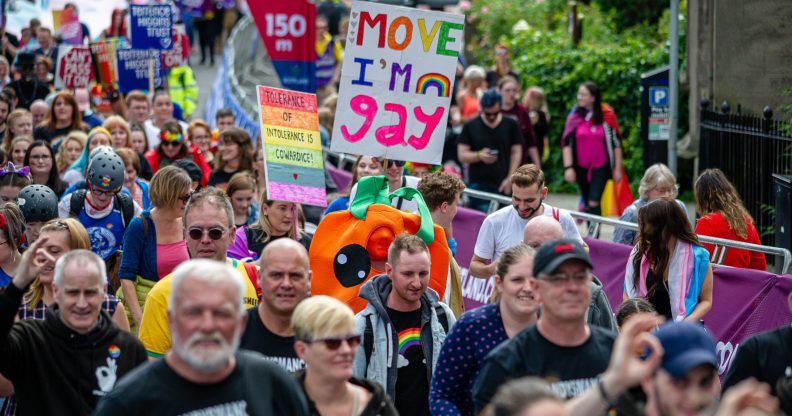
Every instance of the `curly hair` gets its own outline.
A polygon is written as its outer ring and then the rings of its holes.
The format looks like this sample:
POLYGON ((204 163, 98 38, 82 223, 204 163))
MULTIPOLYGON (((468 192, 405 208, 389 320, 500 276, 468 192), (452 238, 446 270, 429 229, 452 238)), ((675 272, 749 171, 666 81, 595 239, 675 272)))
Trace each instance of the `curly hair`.
POLYGON ((740 196, 733 185, 721 170, 716 168, 703 171, 694 184, 694 189, 697 211, 703 216, 718 212, 723 216, 732 231, 742 238, 747 238, 747 224, 753 223, 753 219, 743 204, 740 196))
POLYGON ((439 172, 429 174, 419 182, 417 189, 421 194, 429 210, 433 211, 440 207, 443 202, 453 204, 466 187, 463 181, 456 176, 449 173, 439 172))

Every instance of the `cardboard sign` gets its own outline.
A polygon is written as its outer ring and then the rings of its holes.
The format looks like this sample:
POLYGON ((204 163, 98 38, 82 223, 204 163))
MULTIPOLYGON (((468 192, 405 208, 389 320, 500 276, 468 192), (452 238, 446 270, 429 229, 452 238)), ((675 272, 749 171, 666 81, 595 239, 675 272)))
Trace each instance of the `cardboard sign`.
POLYGON ((71 46, 63 45, 59 47, 57 68, 55 80, 55 85, 57 89, 62 89, 87 88, 93 78, 93 70, 91 52, 89 46, 71 46))
POLYGON ((163 68, 168 69, 186 64, 190 49, 189 46, 189 40, 182 25, 178 25, 173 27, 172 31, 173 35, 173 48, 169 51, 163 51, 162 55, 163 63, 163 68))
POLYGON ((107 87, 114 87, 118 80, 117 73, 117 62, 116 49, 118 45, 117 39, 109 39, 107 40, 89 44, 94 66, 94 72, 97 83, 107 87))
POLYGON ((133 49, 144 49, 171 50, 173 47, 173 40, 172 33, 173 21, 172 10, 169 5, 130 5, 130 13, 131 41, 133 49))
POLYGON ((117 64, 119 87, 120 91, 124 93, 137 89, 140 90, 149 90, 151 85, 154 89, 165 86, 165 73, 162 68, 161 53, 157 50, 119 49, 117 52, 117 64), (153 83, 150 83, 150 78, 153 83))
POLYGON ((263 86, 257 86, 257 93, 260 110, 261 133, 267 182, 266 187, 268 199, 293 202, 326 207, 326 195, 323 160, 315 95, 263 86))
POLYGON ((331 147, 333 151, 386 157, 392 159, 435 164, 441 163, 448 113, 456 66, 463 39, 464 16, 359 1, 353 3, 341 76, 339 97, 331 147))

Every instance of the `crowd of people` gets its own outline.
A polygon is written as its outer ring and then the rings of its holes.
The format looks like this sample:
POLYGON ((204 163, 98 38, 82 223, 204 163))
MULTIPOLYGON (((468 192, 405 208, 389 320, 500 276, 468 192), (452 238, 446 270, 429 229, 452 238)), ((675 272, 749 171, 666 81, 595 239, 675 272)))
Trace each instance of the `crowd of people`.
MULTIPOLYGON (((700 234, 759 244, 757 231, 735 188, 717 168, 701 172, 694 186, 699 221, 691 225, 672 172, 662 164, 649 167, 641 181, 640 198, 623 213, 622 220, 637 223, 638 231, 617 229, 614 241, 634 247, 626 267, 622 304, 612 309, 574 219, 566 210, 547 204, 548 190, 542 164, 553 146, 563 154, 564 179, 578 184, 586 211, 597 216, 605 181, 622 177, 621 132, 596 83, 583 82, 559 143, 552 145, 548 137, 549 117, 541 88, 521 89, 520 76, 508 65, 509 48, 497 47, 493 69, 459 65, 463 82, 454 98, 449 123, 451 164, 438 167, 368 155, 356 155, 350 183, 342 189, 328 182, 328 206, 323 212, 288 201, 267 199, 262 141, 237 127, 233 111, 219 108, 211 126, 175 99, 172 90, 107 92, 114 105, 100 106, 90 90, 55 90, 50 77, 58 39, 34 20, 21 40, 2 32, 6 74, 0 99, 0 371, 2 414, 409 415, 677 415, 710 412, 723 416, 792 413, 792 329, 788 326, 744 340, 722 382, 716 341, 703 324, 713 304, 729 300, 713 298, 712 246, 699 241, 700 234), (390 201, 395 210, 417 213, 425 203, 429 223, 443 229, 449 254, 445 293, 428 288, 433 265, 439 264, 422 237, 408 233, 388 237, 386 259, 358 290, 366 305, 357 313, 338 298, 312 294, 312 282, 336 278, 311 269, 312 230, 325 218, 349 210, 359 189, 375 176, 389 192, 411 187, 422 202, 401 193, 390 201), (456 238, 452 224, 467 188, 510 195, 512 203, 487 215, 477 235, 468 273, 475 279, 493 279, 495 290, 487 305, 465 311, 456 238)), ((321 73, 319 118, 324 142, 331 141, 340 53, 348 23, 341 5, 324 2, 317 23, 317 71, 321 73)), ((199 2, 201 14, 181 14, 199 32, 202 61, 214 59, 217 19, 232 25, 237 10, 224 2, 199 2)), ((736 267, 766 269, 762 253, 730 248, 722 263, 736 267)), ((123 11, 119 11, 102 37, 123 36, 123 11)), ((470 198, 468 206, 489 212, 489 201, 470 198)))

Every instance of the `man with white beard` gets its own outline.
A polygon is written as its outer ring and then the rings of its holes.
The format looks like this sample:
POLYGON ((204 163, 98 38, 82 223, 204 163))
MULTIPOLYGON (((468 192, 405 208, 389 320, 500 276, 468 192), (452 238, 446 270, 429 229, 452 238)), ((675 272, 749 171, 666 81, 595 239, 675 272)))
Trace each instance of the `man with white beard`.
POLYGON ((238 350, 241 333, 248 319, 243 304, 246 286, 241 275, 233 268, 220 262, 199 259, 185 262, 174 270, 168 313, 168 323, 172 337, 172 347, 163 360, 151 362, 135 371, 120 382, 114 390, 101 401, 95 415, 147 415, 151 414, 224 415, 248 414, 255 415, 308 415, 307 403, 296 381, 285 371, 256 353, 238 350))

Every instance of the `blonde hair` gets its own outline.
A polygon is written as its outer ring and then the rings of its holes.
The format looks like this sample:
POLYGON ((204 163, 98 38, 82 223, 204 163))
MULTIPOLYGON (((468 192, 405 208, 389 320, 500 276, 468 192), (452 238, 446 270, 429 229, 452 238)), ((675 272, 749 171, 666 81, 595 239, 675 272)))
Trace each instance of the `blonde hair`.
POLYGON ((294 310, 292 316, 292 324, 296 340, 311 341, 332 336, 346 335, 355 331, 355 317, 353 311, 344 303, 334 298, 323 295, 316 295, 308 298, 300 302, 294 310))
POLYGON ((540 111, 544 113, 548 122, 550 121, 550 115, 547 104, 544 90, 537 86, 531 86, 526 91, 523 100, 523 105, 529 111, 540 111), (529 104, 533 103, 533 105, 529 104))
POLYGON ((113 149, 116 153, 122 160, 126 168, 127 167, 133 167, 136 173, 140 173, 140 159, 138 155, 135 151, 130 148, 126 147, 121 147, 123 148, 113 149))
POLYGON ((154 175, 150 183, 149 192, 150 200, 154 206, 162 208, 175 206, 182 195, 185 189, 191 189, 192 181, 186 171, 174 165, 169 165, 158 170, 154 175))
POLYGON ((6 154, 9 154, 11 150, 11 142, 15 137, 11 130, 10 126, 14 124, 18 119, 26 116, 31 118, 31 125, 33 117, 32 113, 26 109, 18 108, 13 111, 7 116, 6 123, 7 128, 6 129, 3 140, 2 149, 6 154))
POLYGON ((231 178, 228 183, 227 187, 225 191, 227 196, 231 198, 234 193, 241 190, 250 190, 255 191, 256 187, 255 181, 252 175, 246 171, 235 173, 231 178))
POLYGON ((58 148, 55 158, 57 167, 59 172, 65 172, 73 162, 66 162, 66 146, 69 141, 75 141, 80 144, 81 152, 85 148, 87 140, 87 134, 79 130, 73 130, 64 138, 58 148))
MULTIPOLYGON (((121 117, 117 115, 114 115, 109 117, 103 122, 102 127, 107 130, 108 134, 112 128, 121 127, 125 131, 126 135, 126 141, 123 147, 126 148, 131 148, 131 131, 127 122, 121 117)), ((112 133, 108 137, 112 143, 112 133)), ((91 132, 94 133, 93 129, 91 132)))
MULTIPOLYGON (((46 223, 40 230, 39 239, 46 233, 61 232, 66 232, 69 236, 69 251, 74 250, 83 249, 90 250, 91 246, 90 239, 84 226, 77 220, 73 218, 67 218, 63 219, 53 219, 46 223)), ((44 287, 37 276, 22 301, 30 308, 35 308, 42 299, 44 292, 44 287)))
MULTIPOLYGON (((298 227, 297 233, 298 233, 297 239, 302 238, 304 234, 301 223, 302 207, 298 204, 287 201, 270 200, 266 198, 266 192, 262 192, 260 199, 260 209, 265 205, 269 208, 276 202, 282 202, 295 204, 297 216, 294 217, 292 221, 297 221, 298 227)), ((260 214, 257 223, 252 225, 251 228, 261 230, 262 234, 258 239, 259 242, 265 243, 269 242, 272 236, 272 227, 269 221, 268 216, 264 214, 260 214)), ((293 223, 286 235, 290 238, 294 238, 295 228, 293 223)))
POLYGON ((673 197, 677 197, 676 180, 673 174, 667 166, 661 163, 657 163, 647 168, 644 175, 641 180, 638 191, 641 198, 648 199, 648 193, 662 182, 668 183, 670 185, 675 188, 673 197))
POLYGON ((33 140, 32 136, 28 135, 23 135, 21 136, 17 136, 12 139, 10 143, 8 152, 5 153, 6 161, 11 161, 13 156, 13 150, 16 145, 21 142, 27 142, 29 146, 33 144, 33 140))

